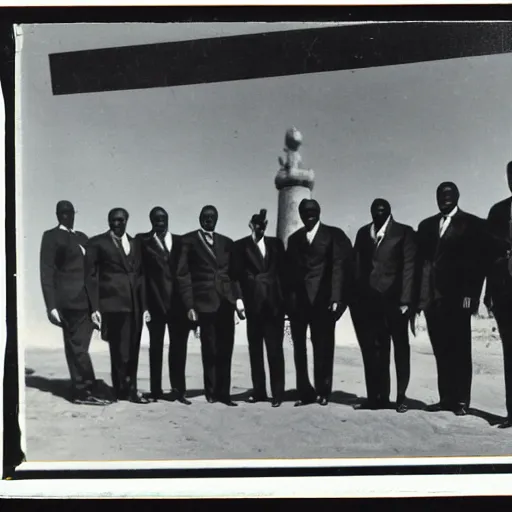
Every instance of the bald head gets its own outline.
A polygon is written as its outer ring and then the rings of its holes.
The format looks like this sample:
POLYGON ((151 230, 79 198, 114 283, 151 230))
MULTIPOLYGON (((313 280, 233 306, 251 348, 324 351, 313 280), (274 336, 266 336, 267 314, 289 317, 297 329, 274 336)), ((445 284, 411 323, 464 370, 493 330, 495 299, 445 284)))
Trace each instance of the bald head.
POLYGON ((56 213, 59 224, 64 226, 69 229, 73 229, 74 225, 75 215, 75 210, 73 205, 70 201, 66 200, 62 200, 57 203, 56 208, 56 213))
POLYGON ((164 235, 168 230, 168 214, 166 210, 159 206, 155 206, 150 212, 149 216, 153 231, 159 235, 164 235))
POLYGON ((199 220, 201 226, 205 231, 210 232, 214 232, 218 219, 218 212, 215 206, 211 205, 207 205, 202 208, 200 213, 199 220))
POLYGON ((445 215, 449 214, 458 204, 459 199, 460 195, 457 185, 455 183, 446 181, 440 184, 437 189, 436 194, 437 201, 438 207, 441 213, 445 215))
POLYGON ((118 237, 122 237, 125 233, 127 224, 129 217, 128 211, 126 209, 119 207, 111 209, 108 215, 108 220, 109 226, 112 232, 118 237))
POLYGON ((387 220, 391 213, 391 207, 390 203, 386 200, 381 198, 377 198, 372 202, 371 209, 371 213, 372 219, 376 229, 379 230, 384 224, 387 220))
POLYGON ((303 199, 299 205, 299 214, 304 225, 307 231, 311 231, 320 220, 321 209, 319 204, 316 200, 312 199, 303 199))

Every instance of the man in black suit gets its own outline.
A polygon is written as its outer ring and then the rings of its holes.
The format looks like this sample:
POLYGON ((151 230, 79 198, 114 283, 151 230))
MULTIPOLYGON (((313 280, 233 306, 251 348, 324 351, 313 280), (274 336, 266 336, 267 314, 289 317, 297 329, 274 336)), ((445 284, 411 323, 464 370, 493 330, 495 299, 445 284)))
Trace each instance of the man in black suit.
POLYGON ((80 231, 74 231, 75 209, 70 201, 58 201, 56 208, 58 226, 43 233, 40 254, 40 279, 48 317, 51 323, 62 328, 66 358, 71 379, 73 402, 78 403, 96 405, 104 405, 108 402, 95 396, 95 385, 96 381, 92 363, 89 353, 89 347, 94 327, 89 314, 89 304, 85 286, 84 261, 88 237, 80 231))
MULTIPOLYGON (((487 221, 488 231, 491 236, 490 251, 490 266, 487 278, 487 283, 484 301, 487 307, 496 320, 503 346, 505 382, 507 418, 498 428, 512 428, 512 295, 512 196, 493 205, 489 212, 487 221)), ((508 186, 512 193, 512 161, 507 167, 508 186)))
POLYGON ((335 324, 341 317, 347 306, 347 280, 352 252, 351 242, 341 229, 328 226, 320 222, 320 206, 317 201, 304 199, 299 206, 299 213, 304 226, 289 237, 286 255, 287 277, 287 308, 293 341, 298 393, 299 399, 294 406, 300 406, 317 401, 320 405, 327 405, 332 389, 332 382, 335 342, 335 324), (306 336, 308 325, 310 328, 314 359, 314 389, 311 385, 308 374, 306 336))
POLYGON ((201 210, 199 219, 201 228, 183 236, 183 243, 178 272, 180 288, 189 320, 199 325, 206 400, 210 403, 218 401, 229 406, 237 406, 230 397, 231 377, 231 366, 235 330, 234 313, 236 309, 239 318, 244 319, 245 313, 239 284, 234 277, 233 240, 214 231, 218 220, 218 212, 214 206, 208 205, 201 210))
POLYGON ((457 415, 462 416, 467 414, 470 403, 472 376, 472 350, 471 315, 477 313, 486 270, 486 248, 485 221, 461 210, 458 205, 460 195, 457 186, 450 182, 444 182, 437 188, 437 201, 440 213, 426 219, 419 224, 418 237, 419 300, 417 310, 424 312, 437 366, 438 376, 439 403, 428 406, 426 410, 437 411, 443 410, 452 411, 457 415))
POLYGON ((109 343, 111 362, 112 384, 117 400, 128 400, 135 403, 149 403, 137 390, 137 374, 141 335, 144 321, 149 322, 150 317, 146 307, 146 296, 140 246, 138 241, 127 235, 126 230, 129 214, 124 208, 114 208, 108 214, 109 231, 91 238, 87 247, 86 262, 86 284, 91 304, 92 320, 101 331, 102 338, 109 343))
POLYGON ((236 264, 237 271, 236 278, 240 284, 247 317, 247 332, 253 389, 248 401, 252 403, 268 400, 266 389, 266 383, 263 353, 263 341, 266 347, 270 374, 270 382, 272 394, 272 407, 279 407, 283 400, 285 381, 284 355, 283 350, 284 326, 284 300, 281 277, 284 273, 285 263, 285 252, 283 243, 278 238, 265 236, 265 232, 267 225, 266 210, 261 210, 259 214, 253 215, 249 224, 252 234, 235 242, 236 264))
POLYGON ((406 392, 410 377, 410 351, 408 329, 409 311, 412 305, 416 250, 414 231, 411 227, 397 222, 393 218, 389 202, 384 199, 375 199, 371 206, 372 223, 364 226, 358 231, 354 246, 355 268, 355 295, 351 309, 352 319, 363 357, 368 400, 356 407, 360 409, 374 409, 387 408, 389 404, 390 382, 390 341, 393 340, 397 381, 397 392, 396 411, 402 413, 407 411, 406 392))
POLYGON ((170 233, 168 229, 168 213, 161 207, 154 207, 149 215, 152 228, 150 232, 136 235, 141 245, 148 308, 151 320, 148 324, 150 339, 150 366, 151 398, 154 402, 163 397, 162 384, 162 370, 163 348, 165 330, 167 325, 169 336, 169 345, 168 360, 172 394, 175 399, 186 405, 192 404, 185 396, 186 388, 185 370, 188 338, 191 326, 180 294, 177 279, 177 267, 181 251, 182 241, 180 236, 170 233))

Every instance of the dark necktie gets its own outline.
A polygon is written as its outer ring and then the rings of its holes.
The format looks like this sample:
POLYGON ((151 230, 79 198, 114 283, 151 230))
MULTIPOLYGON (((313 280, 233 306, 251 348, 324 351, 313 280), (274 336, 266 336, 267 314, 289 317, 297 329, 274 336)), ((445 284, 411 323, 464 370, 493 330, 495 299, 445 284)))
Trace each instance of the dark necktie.
POLYGON ((165 253, 166 252, 168 255, 170 252, 168 246, 167 246, 165 237, 162 237, 160 240, 162 244, 165 253))

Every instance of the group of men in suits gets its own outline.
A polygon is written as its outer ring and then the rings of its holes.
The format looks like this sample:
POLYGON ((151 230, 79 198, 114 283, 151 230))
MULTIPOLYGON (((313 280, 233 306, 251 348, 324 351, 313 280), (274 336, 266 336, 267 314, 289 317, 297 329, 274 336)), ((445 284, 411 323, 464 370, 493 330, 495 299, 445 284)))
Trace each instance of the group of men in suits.
MULTIPOLYGON (((355 408, 376 410, 390 407, 390 345, 393 341, 397 379, 396 412, 407 412, 406 394, 410 378, 409 324, 415 335, 415 317, 423 311, 437 366, 439 402, 426 408, 432 411, 448 410, 462 416, 469 412, 472 374, 471 341, 471 315, 477 313, 484 280, 488 282, 484 302, 496 318, 504 349, 508 419, 500 427, 510 427, 512 414, 512 301, 512 198, 494 205, 486 221, 459 209, 459 190, 453 182, 443 182, 436 191, 439 213, 420 222, 418 230, 394 220, 389 202, 378 198, 370 206, 372 222, 359 229, 353 246, 344 231, 320 222, 321 208, 316 200, 304 199, 298 207, 303 226, 289 237, 287 249, 278 238, 266 236, 266 209, 250 218, 251 235, 236 241, 216 232, 219 211, 212 205, 205 206, 199 214, 200 229, 181 236, 170 234, 168 213, 159 206, 150 211, 151 231, 132 238, 126 232, 129 213, 120 207, 109 212, 109 231, 89 239, 82 233, 74 231, 74 207, 67 200, 57 203, 58 227, 44 233, 41 250, 41 283, 50 321, 62 328, 75 402, 101 404, 110 402, 98 392, 88 349, 94 327, 110 345, 114 399, 145 403, 161 399, 164 330, 169 329, 169 366, 173 398, 187 405, 185 370, 189 330, 199 328, 206 401, 236 406, 230 395, 235 326, 235 314, 246 322, 253 389, 248 402, 268 401, 264 363, 264 345, 267 351, 273 407, 280 406, 284 398, 284 364, 283 345, 285 317, 289 319, 293 345, 298 399, 295 406, 317 403, 327 406, 332 390, 336 323, 349 307, 363 358, 367 398, 355 408), (142 325, 147 323, 150 335, 150 394, 141 395, 136 384, 142 325), (308 374, 306 333, 309 327, 313 351, 314 381, 312 386, 308 374)), ((512 163, 506 168, 512 193, 512 163)))

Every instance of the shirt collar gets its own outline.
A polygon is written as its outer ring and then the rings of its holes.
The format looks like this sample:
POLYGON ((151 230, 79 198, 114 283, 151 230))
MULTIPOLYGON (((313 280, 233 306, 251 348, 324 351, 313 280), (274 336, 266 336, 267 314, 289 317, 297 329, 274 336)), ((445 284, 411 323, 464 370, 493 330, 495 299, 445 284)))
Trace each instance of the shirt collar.
POLYGON ((61 224, 58 225, 59 229, 70 232, 70 233, 74 233, 74 230, 68 228, 61 224))
POLYGON ((315 237, 320 225, 320 221, 317 221, 316 225, 314 226, 310 232, 307 232, 308 238, 312 239, 311 240, 315 237))
POLYGON ((121 237, 117 237, 111 230, 110 233, 113 238, 123 242, 124 241, 128 242, 128 239, 126 231, 121 237))
POLYGON ((213 237, 215 233, 215 231, 208 231, 204 230, 201 226, 200 230, 200 232, 201 230, 203 234, 209 235, 213 237))
POLYGON ((251 237, 255 244, 260 245, 264 243, 265 235, 263 235, 261 239, 258 241, 254 235, 255 234, 251 233, 251 237))
POLYGON ((458 211, 458 206, 455 206, 451 212, 448 214, 442 216, 445 218, 452 218, 458 211))

